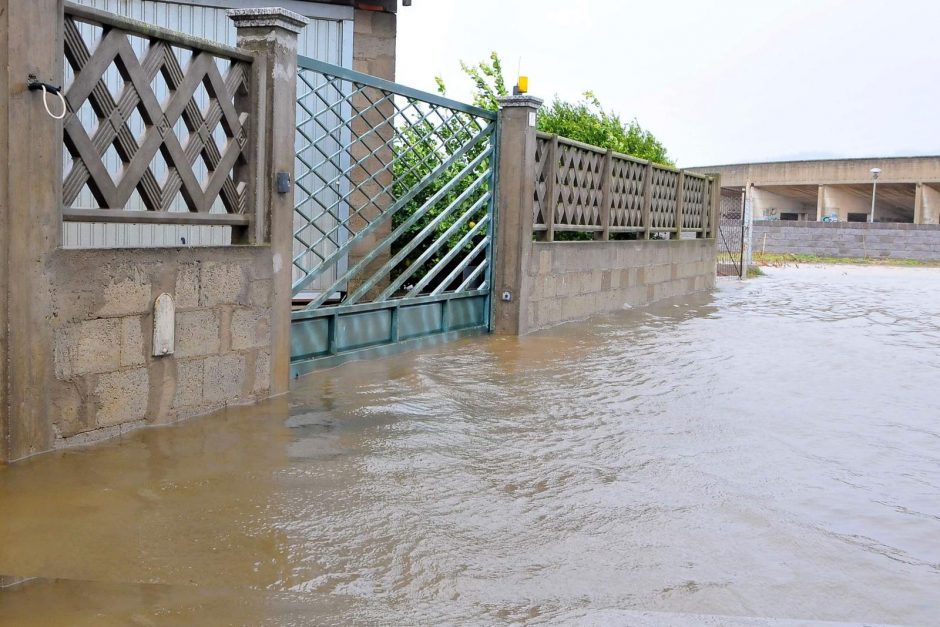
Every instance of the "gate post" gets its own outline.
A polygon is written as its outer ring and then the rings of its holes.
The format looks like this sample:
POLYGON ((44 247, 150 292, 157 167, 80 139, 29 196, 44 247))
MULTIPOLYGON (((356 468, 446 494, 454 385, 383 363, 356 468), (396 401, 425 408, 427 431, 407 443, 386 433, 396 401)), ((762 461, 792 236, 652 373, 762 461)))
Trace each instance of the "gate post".
POLYGON ((534 197, 537 174, 535 170, 536 137, 536 114, 543 100, 527 95, 500 97, 498 120, 498 190, 496 216, 496 242, 494 260, 493 301, 493 333, 517 336, 525 332, 528 295, 526 272, 532 247, 534 212, 534 197), (508 293, 508 301, 502 297, 508 293))
POLYGON ((271 396, 287 392, 289 384, 290 330, 292 294, 294 186, 293 179, 295 157, 297 36, 309 20, 282 8, 231 9, 227 14, 236 23, 238 47, 254 52, 256 56, 253 97, 257 99, 251 110, 255 112, 254 146, 252 152, 255 171, 255 201, 261 205, 255 213, 257 224, 253 232, 256 241, 270 241, 274 278, 271 322, 271 396), (283 185, 286 173, 287 190, 279 189, 278 178, 283 185))
MULTIPOLYGON (((29 2, 4 2, 0 11, 0 435, 0 462, 13 461, 50 448, 54 437, 49 419, 50 401, 48 392, 53 375, 52 327, 46 318, 50 315, 50 292, 46 264, 60 243, 62 187, 62 122, 51 118, 43 107, 43 92, 27 90, 27 79, 31 74, 41 81, 61 85, 63 63, 62 50, 63 0, 33 0, 29 2)), ((49 96, 49 105, 56 114, 60 106, 58 97, 49 96)))

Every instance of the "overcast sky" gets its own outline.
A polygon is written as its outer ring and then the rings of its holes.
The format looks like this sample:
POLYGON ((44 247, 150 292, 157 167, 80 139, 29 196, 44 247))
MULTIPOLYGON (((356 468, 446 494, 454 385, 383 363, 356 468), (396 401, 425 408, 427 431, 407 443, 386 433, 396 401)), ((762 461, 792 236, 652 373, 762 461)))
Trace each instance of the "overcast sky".
POLYGON ((626 119, 635 118, 664 143, 680 166, 789 159, 940 154, 940 0, 677 0, 656 2, 623 0, 413 0, 413 6, 400 8, 397 69, 399 82, 433 91, 435 74, 443 75, 452 97, 468 99, 471 85, 459 71, 459 61, 478 62, 495 49, 503 58, 508 82, 514 82, 520 60, 522 72, 530 77, 530 93, 546 98, 576 99, 586 88, 594 91, 604 105, 626 119))

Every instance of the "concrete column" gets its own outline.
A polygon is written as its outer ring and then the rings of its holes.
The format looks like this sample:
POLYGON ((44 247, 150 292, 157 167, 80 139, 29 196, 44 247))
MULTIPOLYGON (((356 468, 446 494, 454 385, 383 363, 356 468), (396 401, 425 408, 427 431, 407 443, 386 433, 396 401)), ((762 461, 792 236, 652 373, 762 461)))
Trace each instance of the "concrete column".
POLYGON ((928 184, 923 184, 920 189, 922 189, 922 205, 921 224, 940 224, 940 190, 928 184))
POLYGON ((818 188, 817 201, 817 216, 816 221, 822 222, 825 210, 825 186, 821 184, 818 188))
POLYGON ((915 224, 924 224, 923 205, 923 201, 924 187, 923 183, 917 183, 915 187, 914 221, 915 224))
POLYGON ((52 379, 52 332, 45 315, 49 310, 50 290, 44 266, 60 242, 62 186, 62 123, 51 118, 44 110, 41 92, 28 91, 26 81, 30 73, 47 82, 61 84, 63 0, 32 0, 28 2, 4 2, 0 11, 0 158, 0 276, 0 456, 0 461, 12 461, 49 448, 52 441, 47 390, 52 379))
POLYGON ((267 218, 267 233, 272 251, 274 279, 271 338, 271 395, 287 392, 289 384, 291 294, 293 243, 293 184, 287 193, 277 192, 276 181, 278 173, 288 173, 293 178, 295 156, 297 35, 309 21, 298 14, 279 8, 232 9, 227 13, 235 23, 237 31, 237 45, 256 54, 256 84, 264 88, 256 91, 257 106, 252 109, 256 112, 260 143, 256 148, 258 193, 256 197, 262 204, 262 210, 256 213, 267 218))
POLYGON ((543 100, 528 95, 501 97, 499 115, 499 158, 497 211, 493 290, 493 333, 515 335, 525 333, 525 322, 521 317, 525 315, 527 298, 526 271, 532 246, 535 179, 536 115, 543 100), (509 294, 510 300, 503 300, 504 293, 509 294))

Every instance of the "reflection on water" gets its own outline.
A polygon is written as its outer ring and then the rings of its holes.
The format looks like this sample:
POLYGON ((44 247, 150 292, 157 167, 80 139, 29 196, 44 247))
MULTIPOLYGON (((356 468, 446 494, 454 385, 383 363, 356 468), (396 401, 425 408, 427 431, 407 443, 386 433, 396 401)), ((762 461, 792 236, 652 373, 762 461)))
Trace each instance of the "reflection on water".
POLYGON ((38 579, 0 593, 1 624, 320 624, 526 621, 649 624, 765 624, 764 618, 935 624, 940 612, 940 274, 936 269, 802 269, 774 270, 769 277, 746 283, 724 282, 715 294, 557 328, 525 339, 477 338, 424 352, 338 368, 310 377, 287 400, 128 436, 121 441, 53 454, 0 470, 0 574, 38 579))

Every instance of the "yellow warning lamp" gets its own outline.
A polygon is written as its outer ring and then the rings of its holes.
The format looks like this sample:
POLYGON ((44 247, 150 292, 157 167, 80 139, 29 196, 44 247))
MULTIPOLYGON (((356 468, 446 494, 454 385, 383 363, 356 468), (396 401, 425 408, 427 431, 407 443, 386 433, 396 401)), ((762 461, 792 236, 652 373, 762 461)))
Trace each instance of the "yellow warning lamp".
POLYGON ((514 91, 516 95, 528 93, 528 76, 519 76, 517 84, 515 87, 514 91))

